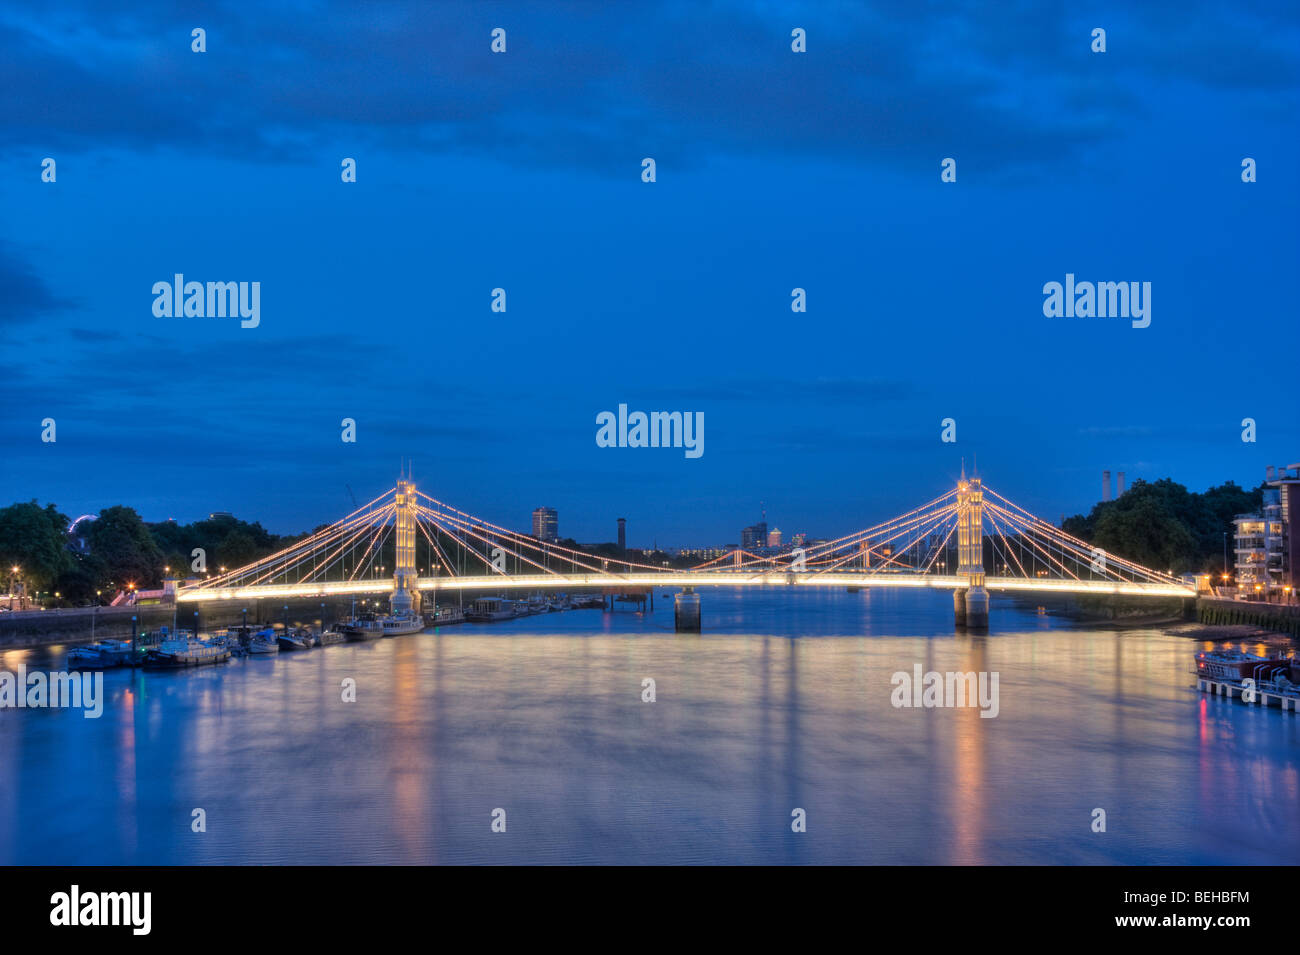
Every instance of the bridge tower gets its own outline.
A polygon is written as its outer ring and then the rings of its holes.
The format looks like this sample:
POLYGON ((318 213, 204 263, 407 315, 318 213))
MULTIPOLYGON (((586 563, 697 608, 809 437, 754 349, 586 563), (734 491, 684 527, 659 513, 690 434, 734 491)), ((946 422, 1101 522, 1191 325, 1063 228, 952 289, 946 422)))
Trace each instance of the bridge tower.
POLYGON ((982 497, 982 483, 977 474, 967 478, 963 466, 957 494, 958 516, 958 576, 966 578, 967 588, 956 590, 954 594, 955 623, 973 629, 986 629, 988 624, 988 594, 986 589, 983 562, 982 497))
POLYGON ((421 598, 415 548, 417 525, 415 512, 416 496, 414 483, 404 475, 398 480, 396 490, 395 553, 393 591, 390 597, 390 606, 393 614, 420 613, 421 598))

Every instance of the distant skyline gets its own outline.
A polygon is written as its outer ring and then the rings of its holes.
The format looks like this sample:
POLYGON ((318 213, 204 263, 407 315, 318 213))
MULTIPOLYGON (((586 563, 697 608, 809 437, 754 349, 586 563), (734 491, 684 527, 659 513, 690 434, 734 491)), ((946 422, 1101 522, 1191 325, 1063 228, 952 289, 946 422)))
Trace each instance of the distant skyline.
POLYGON ((426 5, 201 8, 110 1, 0 10, 0 206, 0 406, 0 504, 36 498, 74 516, 120 502, 150 521, 201 519, 218 510, 291 534, 337 519, 390 487, 406 458, 422 491, 464 510, 524 531, 536 506, 556 507, 563 537, 607 542, 626 516, 630 547, 732 544, 766 504, 769 525, 828 538, 863 527, 943 493, 976 458, 988 484, 1046 519, 1086 512, 1100 499, 1101 470, 1126 471, 1127 483, 1170 477, 1198 491, 1229 479, 1253 489, 1269 465, 1300 461, 1300 427, 1293 410, 1300 185, 1290 171, 1299 146, 1300 13, 1257 2, 1189 13, 1176 3, 967 8, 943 17, 911 4, 426 5), (154 317, 152 286, 179 273, 197 281, 260 282, 260 321, 154 317), (1043 285, 1081 280, 1151 282, 1149 328, 1116 319, 1045 317, 1043 285), (597 415, 618 407, 703 414, 705 450, 597 447, 597 415), (489 53, 490 30, 508 30, 508 53, 489 53), (1108 29, 1107 53, 1089 51, 1094 26, 1108 29), (790 52, 794 26, 807 29, 808 53, 790 52), (943 158, 957 158, 957 182, 939 181, 943 158), (202 26, 208 52, 191 53, 190 29, 202 26), (42 158, 57 159, 57 182, 40 181, 42 158), (1257 160, 1258 182, 1241 182, 1242 158, 1257 160), (790 312, 793 288, 807 290, 807 313, 790 312), (357 159, 357 182, 339 180, 344 157, 357 159), (641 182, 642 158, 656 159, 657 182, 641 182), (57 442, 40 442, 44 418, 57 420, 57 442), (940 442, 943 419, 955 418, 957 442, 940 442), (340 441, 343 418, 356 421, 356 444, 340 441), (494 288, 508 293, 507 312, 490 310, 494 288), (1256 442, 1240 440, 1245 417, 1256 420, 1256 442))

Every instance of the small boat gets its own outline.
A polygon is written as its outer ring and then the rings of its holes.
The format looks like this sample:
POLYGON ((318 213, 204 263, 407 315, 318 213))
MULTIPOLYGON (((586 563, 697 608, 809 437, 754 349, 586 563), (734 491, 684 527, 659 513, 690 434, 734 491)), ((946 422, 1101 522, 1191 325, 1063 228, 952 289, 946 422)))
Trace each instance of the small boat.
POLYGON ((328 646, 344 642, 347 638, 345 634, 337 629, 331 628, 320 633, 316 638, 318 645, 323 646, 328 646))
POLYGON ((336 629, 342 633, 348 642, 357 642, 382 637, 382 628, 377 625, 377 615, 372 613, 362 613, 338 624, 336 629))
POLYGON ((156 648, 148 651, 143 662, 143 667, 156 669, 175 668, 213 664, 226 661, 230 658, 230 648, 212 641, 199 640, 191 636, 182 636, 178 635, 163 642, 156 648))
POLYGON ((309 630, 301 627, 282 631, 276 637, 281 651, 289 651, 309 649, 315 645, 315 635, 309 630))
POLYGON ((465 619, 472 622, 488 622, 514 618, 517 614, 515 602, 502 597, 489 597, 476 599, 464 613, 465 619))
POLYGON ((233 649, 238 648, 242 650, 246 650, 251 640, 252 636, 259 629, 251 625, 239 625, 228 628, 226 632, 226 642, 233 649))
POLYGON ((561 594, 549 599, 548 604, 548 609, 552 612, 556 612, 568 610, 572 608, 572 604, 567 595, 561 594))
POLYGON ((422 617, 413 613, 404 614, 396 614, 380 617, 380 622, 386 636, 395 636, 420 632, 426 628, 422 617))
POLYGON ((355 618, 339 625, 338 629, 343 632, 348 640, 353 642, 381 637, 390 637, 418 632, 424 629, 425 625, 423 618, 412 613, 405 613, 389 615, 380 615, 372 613, 364 613, 355 618))
POLYGON ((461 607, 449 605, 435 608, 434 613, 425 617, 427 626, 438 626, 465 622, 465 615, 461 607))
POLYGON ((246 649, 250 655, 269 655, 278 653, 280 648, 275 630, 271 628, 265 628, 252 634, 246 649))
POLYGON ((67 664, 69 669, 103 669, 129 665, 133 653, 131 641, 110 639, 94 643, 88 646, 74 648, 67 653, 67 664))
POLYGON ((1266 657, 1231 649, 1208 650, 1196 653, 1197 673, 1201 678, 1237 681, 1247 678, 1255 679, 1257 683, 1274 679, 1278 676, 1287 676, 1293 666, 1293 659, 1281 656, 1266 657))

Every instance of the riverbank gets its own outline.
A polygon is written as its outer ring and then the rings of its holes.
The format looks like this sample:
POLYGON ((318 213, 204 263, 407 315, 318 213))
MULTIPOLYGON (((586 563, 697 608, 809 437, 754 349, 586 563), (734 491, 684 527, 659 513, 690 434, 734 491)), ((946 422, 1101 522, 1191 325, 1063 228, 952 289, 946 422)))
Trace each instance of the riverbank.
POLYGON ((166 626, 196 630, 222 628, 242 624, 286 623, 290 625, 326 626, 350 615, 352 600, 314 598, 308 601, 217 601, 177 606, 155 604, 126 607, 90 607, 0 614, 0 650, 32 648, 64 644, 84 644, 103 639, 130 639, 134 631, 147 632, 166 626))
POLYGON ((1166 633, 1205 641, 1222 642, 1269 643, 1291 640, 1290 634, 1246 624, 1214 625, 1184 621, 1172 626, 1160 628, 1166 633))
POLYGON ((1251 626, 1295 637, 1300 636, 1300 607, 1249 601, 1239 601, 1201 597, 1196 602, 1196 618, 1199 623, 1218 626, 1237 625, 1251 626))

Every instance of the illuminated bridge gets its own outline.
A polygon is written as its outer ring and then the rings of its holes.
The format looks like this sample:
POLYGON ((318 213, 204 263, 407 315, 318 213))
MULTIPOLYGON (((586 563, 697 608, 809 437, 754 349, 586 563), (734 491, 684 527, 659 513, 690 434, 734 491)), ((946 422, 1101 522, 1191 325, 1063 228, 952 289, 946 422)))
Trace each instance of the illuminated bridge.
POLYGON ((424 594, 442 591, 514 592, 605 590, 632 592, 656 586, 692 588, 701 586, 902 587, 953 590, 957 621, 975 627, 987 625, 988 591, 1174 597, 1195 597, 1195 588, 1169 574, 1150 569, 1092 547, 1014 504, 964 471, 954 489, 896 518, 827 542, 761 556, 741 550, 685 570, 583 552, 516 532, 459 510, 422 493, 404 475, 392 489, 333 524, 259 561, 177 589, 178 602, 352 595, 391 592, 395 603, 419 609, 424 594))

